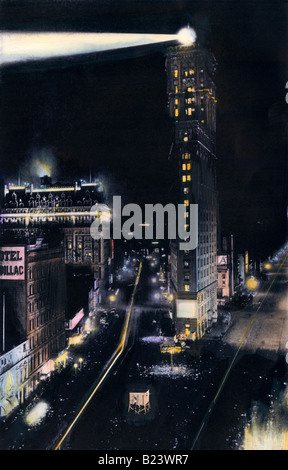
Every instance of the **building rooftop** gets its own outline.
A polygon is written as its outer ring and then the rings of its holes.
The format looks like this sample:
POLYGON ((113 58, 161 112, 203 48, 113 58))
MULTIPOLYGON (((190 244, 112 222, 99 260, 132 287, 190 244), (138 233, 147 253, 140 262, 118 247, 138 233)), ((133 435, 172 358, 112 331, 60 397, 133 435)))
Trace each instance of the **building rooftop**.
POLYGON ((47 176, 41 178, 38 186, 28 183, 24 185, 18 185, 10 184, 4 186, 4 196, 2 204, 2 209, 41 208, 56 208, 84 206, 90 207, 95 204, 104 202, 104 190, 101 182, 97 181, 87 183, 82 181, 71 184, 63 184, 57 183, 53 184, 51 178, 47 176))

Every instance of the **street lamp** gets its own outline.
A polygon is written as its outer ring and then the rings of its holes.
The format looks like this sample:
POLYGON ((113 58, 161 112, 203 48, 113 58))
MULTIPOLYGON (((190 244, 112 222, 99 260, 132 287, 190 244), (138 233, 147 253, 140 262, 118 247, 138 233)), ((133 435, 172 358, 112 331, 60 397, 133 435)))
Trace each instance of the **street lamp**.
POLYGON ((81 371, 83 360, 83 358, 79 358, 78 361, 80 365, 80 369, 81 371))
POLYGON ((259 284, 259 281, 253 276, 250 277, 246 280, 246 284, 247 288, 251 291, 255 291, 257 288, 259 284))
POLYGON ((77 372, 78 364, 76 363, 75 362, 73 366, 74 368, 74 372, 76 376, 77 372))

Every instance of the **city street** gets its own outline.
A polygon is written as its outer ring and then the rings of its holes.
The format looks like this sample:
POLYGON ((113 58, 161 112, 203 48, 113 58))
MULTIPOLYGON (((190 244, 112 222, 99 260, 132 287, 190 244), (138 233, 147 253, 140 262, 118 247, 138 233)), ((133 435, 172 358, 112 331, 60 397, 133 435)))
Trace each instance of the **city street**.
MULTIPOLYGON (((174 354, 172 366, 170 355, 160 354, 160 340, 151 332, 151 336, 141 336, 141 322, 139 338, 121 365, 95 399, 89 413, 86 413, 73 430, 63 448, 80 449, 190 449, 212 401, 217 397, 217 403, 205 425, 195 448, 202 449, 241 449, 244 427, 253 402, 258 400, 269 406, 271 393, 276 380, 282 384, 286 377, 286 364, 283 357, 287 324, 285 309, 287 270, 286 260, 278 273, 271 273, 270 278, 275 280, 266 286, 266 294, 260 293, 254 304, 242 311, 234 313, 232 323, 223 338, 213 338, 213 334, 178 355, 174 354), (151 402, 151 412, 139 415, 128 411, 128 393, 150 390, 151 402), (219 388, 241 343, 242 347, 238 354, 232 369, 220 392, 219 388), (277 318, 281 319, 280 330, 270 328, 272 313, 277 324, 277 318), (267 331, 271 334, 265 336, 265 320, 267 331), (256 313, 255 318, 250 328, 251 321, 256 313), (245 341, 240 342, 245 334, 245 341)), ((140 319, 146 325, 144 313, 140 319)))
POLYGON ((37 395, 27 407, 20 410, 12 417, 1 424, 1 434, 0 449, 31 449, 36 450, 49 449, 54 443, 61 431, 67 427, 83 398, 102 370, 105 364, 114 351, 116 343, 118 344, 122 326, 124 312, 120 310, 118 318, 114 318, 109 325, 99 325, 98 330, 87 337, 82 343, 69 349, 69 355, 70 359, 65 369, 59 372, 55 372, 48 383, 44 382, 44 389, 42 393, 37 395), (44 403, 48 405, 48 412, 38 425, 27 425, 25 418, 28 411, 38 403, 44 403), (75 363, 79 364, 77 369, 73 368, 75 363), (82 363, 78 362, 81 357, 82 363))
MULTIPOLYGON (((173 354, 161 352, 160 346, 172 333, 172 323, 168 316, 169 306, 152 298, 156 288, 151 281, 152 274, 148 262, 144 263, 130 318, 125 350, 114 366, 109 369, 109 360, 122 343, 128 311, 119 310, 119 317, 115 317, 112 323, 102 326, 73 351, 73 362, 81 357, 83 361, 76 373, 72 362, 60 374, 55 374, 47 385, 41 397, 36 398, 29 408, 37 402, 46 402, 50 408, 46 416, 37 426, 28 426, 24 419, 27 411, 23 409, 11 421, 2 424, 1 449, 24 449, 133 450, 162 450, 217 449, 241 449, 244 429, 254 401, 269 406, 275 383, 283 389, 286 377, 285 351, 287 339, 287 275, 288 261, 282 264, 277 265, 254 299, 253 304, 241 310, 231 312, 231 321, 229 325, 222 323, 221 318, 202 341, 193 343, 181 352, 173 354), (138 414, 128 409, 130 393, 148 392, 150 397, 150 412, 138 414), (97 384, 104 370, 109 370, 107 376, 70 431, 69 426, 97 384), (60 435, 66 436, 58 447, 60 435)), ((133 284, 127 279, 127 296, 131 299, 133 284)))

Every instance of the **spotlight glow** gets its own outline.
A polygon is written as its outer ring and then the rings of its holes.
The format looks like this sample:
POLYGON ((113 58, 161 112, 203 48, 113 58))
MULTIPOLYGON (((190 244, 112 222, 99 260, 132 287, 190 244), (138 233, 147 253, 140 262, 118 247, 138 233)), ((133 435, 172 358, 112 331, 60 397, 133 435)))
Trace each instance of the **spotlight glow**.
POLYGON ((196 38, 196 33, 193 29, 188 26, 189 27, 183 28, 178 32, 177 36, 178 40, 181 44, 185 46, 189 46, 193 44, 195 42, 196 38))
POLYGON ((149 34, 119 33, 94 33, 34 32, 28 33, 8 32, 0 31, 0 64, 10 63, 31 60, 38 60, 48 58, 67 56, 97 52, 159 43, 177 41, 183 45, 188 46, 194 43, 197 35, 193 29, 189 27, 184 27, 176 34, 149 34))
POLYGON ((36 60, 48 58, 90 53, 145 45, 173 41, 177 40, 177 35, 167 34, 146 34, 114 33, 74 33, 34 32, 30 33, 0 32, 1 40, 1 48, 0 61, 2 64, 30 60, 36 60))

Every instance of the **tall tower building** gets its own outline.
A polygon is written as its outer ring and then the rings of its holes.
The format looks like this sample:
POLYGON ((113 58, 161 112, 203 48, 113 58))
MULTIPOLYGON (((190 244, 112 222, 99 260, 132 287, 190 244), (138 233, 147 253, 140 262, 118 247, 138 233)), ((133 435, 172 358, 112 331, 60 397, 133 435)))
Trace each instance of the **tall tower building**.
POLYGON ((186 230, 194 229, 189 227, 190 215, 190 204, 198 204, 198 247, 193 250, 181 250, 179 244, 180 240, 176 240, 171 243, 171 288, 174 293, 174 310, 176 333, 179 339, 198 339, 202 337, 210 323, 216 320, 217 316, 217 206, 215 141, 216 127, 216 109, 215 86, 213 80, 216 62, 211 53, 197 45, 170 48, 167 52, 166 62, 168 103, 170 117, 174 120, 175 133, 174 144, 174 150, 179 166, 177 203, 187 205, 186 218, 187 216, 186 230))

